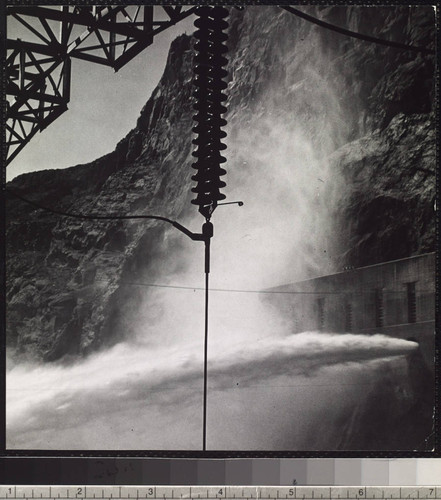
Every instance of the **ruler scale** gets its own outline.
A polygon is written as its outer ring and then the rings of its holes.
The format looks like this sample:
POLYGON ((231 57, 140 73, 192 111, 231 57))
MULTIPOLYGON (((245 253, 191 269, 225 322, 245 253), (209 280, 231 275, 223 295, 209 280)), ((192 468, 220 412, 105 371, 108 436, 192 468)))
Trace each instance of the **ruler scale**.
POLYGON ((177 499, 224 499, 231 500, 235 499, 244 500, 266 499, 271 500, 281 499, 318 500, 361 500, 365 499, 380 500, 397 499, 402 500, 441 499, 441 487, 434 486, 398 487, 382 486, 370 487, 354 486, 350 487, 326 486, 285 486, 279 487, 225 486, 135 486, 30 486, 2 485, 0 489, 0 500, 13 499, 42 499, 46 500, 69 499, 131 499, 135 500, 148 499, 168 500, 177 499))

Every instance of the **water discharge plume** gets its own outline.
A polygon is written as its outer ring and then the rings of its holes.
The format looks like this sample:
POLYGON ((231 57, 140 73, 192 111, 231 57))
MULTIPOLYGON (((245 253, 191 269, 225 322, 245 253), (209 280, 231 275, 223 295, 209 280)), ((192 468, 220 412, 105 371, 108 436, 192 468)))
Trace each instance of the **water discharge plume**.
MULTIPOLYGON (((16 365, 8 371, 8 399, 7 403, 8 441, 16 447, 55 448, 60 446, 75 449, 132 447, 136 449, 200 448, 201 362, 200 349, 194 344, 165 349, 135 346, 123 343, 71 366, 16 365)), ((416 344, 379 335, 370 338, 352 335, 332 335, 310 332, 273 340, 268 338, 255 342, 233 342, 210 358, 210 406, 211 418, 208 437, 220 447, 236 442, 250 449, 273 445, 270 439, 296 441, 276 422, 270 426, 261 442, 244 441, 238 432, 244 426, 250 429, 265 422, 274 397, 271 387, 281 387, 277 397, 285 412, 298 405, 296 391, 303 386, 301 400, 308 399, 311 413, 304 413, 298 424, 306 429, 306 423, 317 411, 315 389, 323 386, 324 380, 338 392, 347 398, 353 397, 354 384, 371 385, 378 361, 407 354, 416 348, 416 344), (261 417, 257 418, 255 404, 250 399, 259 391, 261 417), (222 414, 226 410, 232 428, 225 434, 222 414), (345 371, 359 373, 348 385, 345 371), (246 411, 237 400, 237 390, 241 400, 252 404, 246 411), (344 379, 351 393, 346 393, 344 379)))

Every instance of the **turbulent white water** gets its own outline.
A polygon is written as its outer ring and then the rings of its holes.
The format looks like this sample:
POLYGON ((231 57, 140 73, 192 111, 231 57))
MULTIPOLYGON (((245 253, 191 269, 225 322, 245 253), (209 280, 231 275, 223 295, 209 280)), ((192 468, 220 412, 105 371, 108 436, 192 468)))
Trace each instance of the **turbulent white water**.
MULTIPOLYGON (((145 289, 152 305, 138 316, 138 336, 73 364, 9 364, 7 378, 7 447, 34 449, 200 449, 202 436, 203 355, 203 292, 190 290, 145 289)), ((377 387, 385 371, 392 369, 391 383, 399 387, 405 381, 407 362, 404 356, 416 348, 417 344, 380 335, 370 336, 308 332, 291 335, 288 323, 264 306, 256 294, 212 292, 210 312, 208 416, 207 442, 210 449, 323 449, 339 447, 341 419, 348 420, 377 387)))
MULTIPOLYGON (((145 345, 122 343, 70 366, 17 365, 9 368, 7 380, 8 388, 7 412, 8 430, 8 446, 15 448, 59 449, 200 449, 202 428, 202 343, 193 341, 165 349, 145 345)), ((208 446, 212 449, 300 449, 325 448, 338 442, 337 422, 341 416, 348 418, 378 383, 382 369, 395 363, 396 383, 400 384, 400 364, 405 363, 402 356, 417 347, 414 343, 380 336, 335 335, 311 332, 282 337, 269 336, 250 342, 214 342, 210 345, 208 416, 208 446), (311 442, 311 430, 321 427, 322 438, 316 442, 311 442)))

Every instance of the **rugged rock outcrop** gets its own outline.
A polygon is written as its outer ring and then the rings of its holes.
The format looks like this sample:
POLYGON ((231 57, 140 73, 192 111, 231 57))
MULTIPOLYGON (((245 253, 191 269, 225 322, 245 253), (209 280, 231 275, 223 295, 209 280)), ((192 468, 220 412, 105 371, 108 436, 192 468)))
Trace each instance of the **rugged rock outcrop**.
POLYGON ((347 180, 347 197, 340 204, 340 220, 347 222, 341 229, 347 246, 345 253, 341 256, 342 262, 355 267, 402 258, 435 250, 435 174, 434 163, 436 144, 434 116, 421 114, 413 114, 407 117, 403 112, 394 116, 386 128, 377 130, 340 148, 332 157, 334 164, 342 170, 343 178, 347 180))
MULTIPOLYGON (((8 281, 8 344, 17 348, 17 352, 53 361, 67 354, 86 353, 111 340, 115 331, 117 303, 123 307, 126 290, 117 286, 121 277, 130 278, 144 262, 154 261, 155 252, 159 251, 165 228, 156 221, 129 222, 125 221, 84 221, 49 214, 10 197, 7 207, 8 228, 7 249, 8 281)), ((115 151, 91 163, 60 170, 37 172, 20 176, 10 183, 9 188, 43 205, 59 211, 87 214, 158 214, 174 218, 181 216, 189 198, 189 189, 192 115, 191 108, 191 38, 182 35, 172 43, 165 72, 157 88, 141 112, 137 125, 116 147, 115 151)), ((131 300, 136 301, 136 290, 130 290, 131 300)))
MULTIPOLYGON (((312 25, 275 6, 251 6, 241 10, 231 8, 229 47, 228 129, 232 144, 229 169, 242 169, 241 175, 253 175, 252 168, 235 159, 235 137, 261 122, 296 120, 321 157, 329 159, 338 181, 346 186, 329 210, 337 225, 332 231, 342 234, 334 257, 337 267, 346 264, 358 266, 434 250, 435 134, 432 113, 434 90, 434 57, 351 39, 312 25)), ((87 222, 50 215, 10 197, 7 204, 7 288, 8 346, 18 355, 47 360, 87 353, 132 332, 120 313, 128 302, 128 290, 119 284, 138 274, 142 268, 154 281, 156 257, 167 248, 164 225, 156 222, 87 222)), ((195 210, 190 201, 192 103, 192 40, 183 35, 173 42, 163 77, 140 114, 136 127, 120 141, 113 152, 91 163, 60 170, 37 172, 20 176, 9 183, 9 189, 56 210, 83 213, 117 214, 150 213, 182 220, 195 210)), ((356 31, 419 46, 434 47, 434 16, 431 7, 315 7, 304 7, 315 16, 356 31)), ((136 307, 137 291, 130 288, 130 305, 136 307)))

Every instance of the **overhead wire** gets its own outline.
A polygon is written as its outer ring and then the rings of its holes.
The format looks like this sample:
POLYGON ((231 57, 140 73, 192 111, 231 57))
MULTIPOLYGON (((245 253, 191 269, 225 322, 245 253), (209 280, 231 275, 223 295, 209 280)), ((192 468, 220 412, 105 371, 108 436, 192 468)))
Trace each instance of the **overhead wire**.
MULTIPOLYGON (((285 290, 259 290, 245 289, 223 288, 210 288, 210 291, 216 292, 231 293, 267 294, 296 295, 353 295, 372 294, 374 290, 344 291, 335 292, 331 291, 301 291, 297 290, 293 291, 285 290)), ((159 288, 194 291, 205 291, 204 287, 184 285, 176 285, 156 283, 130 282, 128 281, 117 281, 118 286, 133 286, 149 288, 159 288)), ((83 288, 100 283, 111 283, 113 280, 101 278, 96 278, 91 283, 77 287, 77 288, 83 288)), ((408 292, 405 290, 383 290, 383 294, 398 294, 403 295, 408 292)), ((420 290, 419 293, 434 293, 434 290, 420 290)))
POLYGON ((165 217, 153 215, 143 215, 139 214, 129 215, 109 215, 87 214, 82 214, 62 211, 53 209, 49 207, 40 204, 40 203, 30 200, 7 188, 5 188, 6 193, 38 209, 57 215, 84 220, 119 220, 142 219, 152 219, 159 220, 174 224, 174 221, 165 217))
POLYGON ((429 55, 435 55, 435 50, 426 48, 383 39, 363 34, 346 29, 321 20, 290 6, 281 6, 281 8, 307 21, 329 30, 354 38, 390 47, 418 52, 429 55))
MULTIPOLYGON (((347 294, 356 295, 373 293, 372 290, 361 290, 357 292, 349 291, 331 292, 333 291, 301 291, 267 290, 234 289, 220 288, 210 288, 210 291, 217 292, 243 293, 266 294, 278 294, 301 295, 342 295, 347 294)), ((158 284, 152 283, 128 282, 119 282, 118 285, 127 286, 153 287, 158 288, 165 288, 203 291, 205 288, 201 287, 158 284)), ((396 293, 403 294, 407 293, 406 290, 402 291, 398 290, 385 290, 384 293, 396 293)), ((94 281, 100 281, 107 282, 108 280, 98 279, 94 281)))
MULTIPOLYGON (((85 220, 118 220, 141 219, 155 219, 165 221, 175 225, 175 222, 167 218, 161 216, 145 215, 112 215, 104 216, 87 214, 79 214, 55 210, 28 199, 6 188, 7 193, 41 210, 58 215, 85 220)), ((296 291, 264 290, 233 289, 210 288, 210 291, 217 292, 243 293, 266 294, 279 294, 302 295, 341 295, 349 292, 311 291, 296 291)), ((196 290, 201 291, 206 289, 202 287, 171 285, 149 283, 125 282, 119 282, 119 285, 164 288, 191 290, 196 290)), ((356 294, 367 293, 371 293, 371 291, 360 291, 356 294)), ((400 291, 386 291, 386 293, 400 293, 400 291)), ((107 282, 110 280, 94 280, 107 282)))

